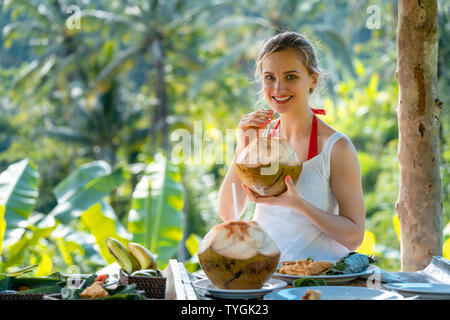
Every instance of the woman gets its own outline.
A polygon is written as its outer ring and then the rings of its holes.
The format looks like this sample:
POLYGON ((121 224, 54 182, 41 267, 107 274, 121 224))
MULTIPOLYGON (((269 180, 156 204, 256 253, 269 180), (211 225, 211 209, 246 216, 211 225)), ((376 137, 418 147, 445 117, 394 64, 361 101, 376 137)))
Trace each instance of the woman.
MULTIPOLYGON (((240 120, 238 140, 234 161, 247 144, 245 140, 246 130, 265 128, 269 125, 271 131, 275 129, 274 135, 286 139, 294 149, 303 165, 301 174, 295 185, 288 175, 285 181, 288 190, 276 197, 260 197, 240 182, 233 164, 229 169, 220 190, 219 199, 219 213, 223 221, 234 219, 231 183, 236 183, 237 204, 240 215, 244 211, 247 199, 256 204, 254 219, 276 242, 281 252, 280 261, 302 259, 327 260, 333 262, 358 248, 363 241, 365 226, 365 209, 362 189, 360 167, 356 151, 350 139, 315 116, 319 111, 308 106, 308 95, 312 94, 317 87, 321 71, 316 58, 313 46, 300 34, 293 32, 283 32, 266 41, 257 61, 256 75, 262 82, 262 90, 268 105, 280 115, 279 121, 271 122, 274 111, 261 109, 246 115, 240 120)), ((258 130, 260 136, 265 130, 258 130)))

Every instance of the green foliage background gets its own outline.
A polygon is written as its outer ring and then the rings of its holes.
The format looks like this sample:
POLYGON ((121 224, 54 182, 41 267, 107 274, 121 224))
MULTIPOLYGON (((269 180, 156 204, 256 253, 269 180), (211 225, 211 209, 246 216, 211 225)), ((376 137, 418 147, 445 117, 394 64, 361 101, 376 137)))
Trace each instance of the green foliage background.
MULTIPOLYGON (((154 229, 147 239, 160 239, 154 248, 168 247, 159 253, 166 259, 172 255, 185 262, 192 270, 196 268, 195 249, 199 239, 215 224, 220 222, 217 205, 218 191, 229 165, 226 161, 205 160, 200 163, 182 163, 167 171, 158 180, 173 183, 177 187, 169 191, 150 178, 146 196, 136 195, 138 183, 146 179, 146 167, 161 157, 169 161, 176 141, 171 141, 170 134, 181 128, 195 134, 195 121, 201 121, 202 133, 215 128, 225 137, 227 130, 235 130, 242 115, 265 105, 258 101, 259 84, 253 79, 254 61, 264 40, 279 30, 294 30, 305 34, 315 43, 320 60, 327 74, 321 91, 312 102, 313 107, 323 106, 327 111, 324 121, 351 138, 357 149, 362 170, 367 218, 366 226, 376 237, 375 254, 380 257, 379 265, 386 270, 399 271, 399 245, 393 224, 398 187, 397 128, 396 113, 398 89, 395 77, 396 47, 397 1, 319 1, 273 0, 213 1, 201 0, 179 1, 133 0, 98 1, 14 0, 0 3, 0 172, 26 158, 39 176, 36 201, 24 217, 21 233, 5 231, 0 270, 40 263, 40 274, 65 269, 76 264, 85 273, 111 262, 102 245, 103 238, 114 235, 126 242, 133 239, 145 243, 145 237, 138 236, 158 220, 145 220, 156 210, 145 206, 146 201, 164 199, 164 205, 177 216, 168 222, 174 228, 154 229), (98 164, 106 163, 107 173, 120 172, 114 182, 90 199, 81 195, 78 202, 72 201, 71 219, 60 219, 54 212, 61 204, 57 193, 63 182, 86 166, 98 164), (66 23, 75 12, 67 10, 72 4, 81 10, 80 30, 68 28, 66 23), (369 5, 379 8, 379 28, 368 28, 367 22, 372 16, 369 5), (99 231, 98 223, 108 225, 108 235, 99 231)), ((440 145, 444 228, 450 221, 449 119, 450 39, 449 5, 447 1, 439 1, 439 97, 442 102, 440 145)), ((107 179, 102 176, 72 181, 71 187, 80 193, 100 179, 107 179)), ((249 201, 244 217, 251 220, 254 207, 249 201)), ((446 227, 443 240, 450 238, 450 227, 446 227)), ((226 141, 218 139, 222 145, 225 159, 226 141)))

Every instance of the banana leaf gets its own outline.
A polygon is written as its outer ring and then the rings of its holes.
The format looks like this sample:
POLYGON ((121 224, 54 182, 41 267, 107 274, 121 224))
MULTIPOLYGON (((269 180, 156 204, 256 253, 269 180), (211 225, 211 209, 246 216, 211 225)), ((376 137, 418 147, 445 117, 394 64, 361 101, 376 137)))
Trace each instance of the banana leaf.
MULTIPOLYGON (((109 295, 107 297, 94 299, 97 300, 147 300, 144 296, 140 294, 136 291, 136 284, 131 284, 129 285, 120 285, 113 289, 105 288, 109 295)), ((61 291, 63 300, 87 300, 79 296, 85 289, 93 284, 96 274, 93 274, 88 278, 80 288, 66 288, 61 291)))
POLYGON ((0 291, 11 290, 16 291, 20 289, 19 293, 20 292, 27 293, 59 293, 61 289, 66 285, 66 282, 59 277, 17 277, 9 276, 4 274, 0 276, 0 291), (24 290, 25 286, 27 289, 24 290))
POLYGON ((56 229, 52 232, 51 237, 57 244, 58 250, 68 266, 74 265, 74 258, 76 255, 85 257, 88 265, 78 266, 81 268, 78 272, 82 273, 82 268, 92 266, 104 265, 105 261, 98 250, 96 241, 92 241, 92 236, 90 233, 78 230, 66 225, 59 224, 56 229))
MULTIPOLYGON (((0 267, 5 270, 10 267, 22 264, 24 258, 31 248, 39 245, 41 239, 49 237, 50 235, 56 227, 56 223, 54 219, 41 213, 34 212, 27 220, 21 222, 22 227, 11 230, 10 231, 5 238, 4 244, 7 249, 7 257, 0 267)), ((51 272, 51 260, 46 252, 41 250, 37 251, 35 250, 40 256, 40 263, 36 275, 45 275, 51 272)))
POLYGON ((335 275, 344 274, 357 273, 365 271, 371 263, 375 262, 375 258, 373 256, 369 256, 355 252, 350 252, 347 256, 340 259, 335 263, 335 265, 326 271, 326 275, 335 275))
POLYGON ((0 204, 5 207, 4 217, 6 221, 6 234, 10 230, 19 227, 22 221, 26 221, 33 211, 38 197, 38 187, 39 173, 35 165, 27 159, 25 159, 10 165, 5 171, 0 174, 0 204))
POLYGON ((133 235, 133 241, 141 244, 148 248, 150 251, 158 256, 158 265, 164 265, 176 254, 179 243, 182 239, 183 235, 184 215, 182 210, 184 201, 184 188, 180 181, 181 177, 179 167, 172 164, 160 154, 155 156, 155 161, 147 166, 141 179, 137 185, 132 195, 132 204, 128 219, 128 229, 133 235))
POLYGON ((113 210, 106 207, 106 202, 102 201, 105 197, 109 196, 112 190, 126 181, 128 177, 127 171, 123 168, 119 167, 112 171, 108 163, 104 161, 93 161, 82 166, 72 173, 59 184, 55 187, 53 191, 58 203, 54 209, 49 214, 64 224, 67 224, 74 219, 78 219, 84 211, 88 209, 93 205, 97 203, 102 203, 102 210, 113 210))
POLYGON ((3 240, 5 232, 6 226, 6 221, 4 217, 5 209, 5 207, 0 204, 0 255, 2 254, 3 244, 3 240))
POLYGON ((118 220, 114 218, 115 214, 107 211, 103 211, 100 203, 97 203, 81 214, 81 221, 88 229, 95 238, 98 246, 100 250, 101 255, 107 263, 111 263, 116 262, 112 256, 109 252, 106 245, 106 238, 111 237, 117 239, 121 242, 124 243, 128 241, 127 239, 122 237, 118 235, 117 229, 123 228, 123 227, 118 220))

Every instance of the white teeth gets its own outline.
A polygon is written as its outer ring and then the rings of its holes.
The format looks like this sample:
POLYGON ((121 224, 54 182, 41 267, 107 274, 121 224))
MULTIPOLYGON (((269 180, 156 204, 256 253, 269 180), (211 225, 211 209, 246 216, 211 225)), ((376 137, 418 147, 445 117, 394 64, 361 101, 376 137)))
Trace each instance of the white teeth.
POLYGON ((282 98, 278 98, 274 97, 275 100, 280 101, 285 101, 291 98, 291 96, 287 96, 289 97, 282 98))

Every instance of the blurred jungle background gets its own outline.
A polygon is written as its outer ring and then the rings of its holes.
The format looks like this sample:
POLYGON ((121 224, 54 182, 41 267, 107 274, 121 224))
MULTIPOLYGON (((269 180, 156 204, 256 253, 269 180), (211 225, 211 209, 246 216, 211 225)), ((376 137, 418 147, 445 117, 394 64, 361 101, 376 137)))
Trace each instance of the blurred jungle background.
MULTIPOLYGON (((198 268, 195 252, 199 241, 213 225, 220 222, 218 214, 218 191, 230 163, 226 161, 226 130, 236 130, 241 116, 265 104, 257 104, 259 88, 253 77, 255 59, 265 39, 282 29, 306 34, 316 46, 320 61, 327 74, 325 85, 312 102, 312 107, 324 107, 328 114, 321 119, 351 138, 359 154, 367 213, 365 241, 358 251, 378 256, 377 265, 388 271, 400 271, 399 223, 394 204, 398 196, 397 121, 396 115, 398 88, 395 76, 396 62, 397 1, 331 0, 243 0, 237 1, 185 0, 12 0, 0 3, 0 272, 38 263, 37 276, 77 268, 83 273, 92 272, 114 261, 105 248, 106 237, 142 243, 158 256, 161 267, 172 257, 184 262, 190 272, 198 268), (201 161, 175 163, 171 157, 177 141, 172 135, 178 128, 192 134, 200 128, 203 145, 201 161), (223 161, 217 161, 205 149, 205 142, 220 146, 223 161)), ((439 97, 446 107, 450 105, 450 38, 450 1, 440 0, 439 5, 439 97)), ((450 229, 449 110, 442 108, 440 139, 442 189, 443 196, 444 256, 450 258, 450 229)), ((251 220, 254 207, 249 201, 244 217, 251 220)), ((199 155, 192 140, 192 158, 199 155)))

